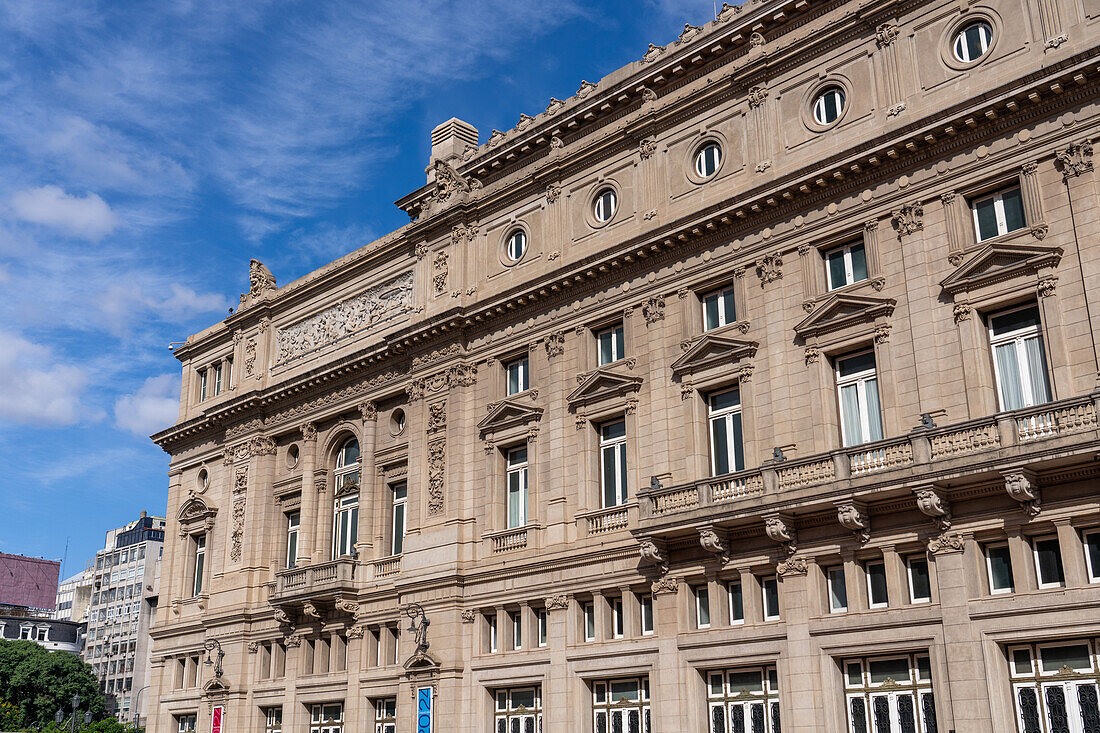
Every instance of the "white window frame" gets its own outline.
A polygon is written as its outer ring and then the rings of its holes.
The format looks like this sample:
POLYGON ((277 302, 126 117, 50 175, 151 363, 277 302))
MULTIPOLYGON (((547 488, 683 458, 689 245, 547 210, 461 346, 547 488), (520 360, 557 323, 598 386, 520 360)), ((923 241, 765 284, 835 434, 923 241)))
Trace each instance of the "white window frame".
POLYGON ((1057 535, 1042 535, 1031 538, 1031 544, 1036 574, 1036 581, 1038 589, 1064 588, 1066 584, 1065 581, 1065 568, 1062 556, 1061 546, 1057 535), (1039 551, 1038 544, 1041 542, 1048 542, 1053 541, 1058 548, 1058 559, 1062 572, 1063 580, 1051 582, 1043 580, 1042 573, 1039 561, 1039 551))
POLYGON ((311 705, 310 733, 343 733, 344 727, 344 707, 343 703, 323 703, 311 705), (339 708, 339 718, 325 717, 326 708, 330 709, 334 707, 339 708))
POLYGON ((748 667, 712 670, 706 674, 708 718, 713 726, 716 720, 722 720, 722 731, 733 729, 733 719, 736 713, 744 724, 743 730, 764 733, 777 733, 781 728, 780 720, 778 675, 775 666, 769 665, 760 667, 748 667), (735 685, 733 678, 753 672, 760 674, 760 690, 752 690, 735 685), (756 727, 753 722, 754 710, 759 711, 763 720, 763 728, 756 727))
POLYGON ((204 584, 205 559, 207 536, 204 532, 194 536, 194 548, 193 552, 194 568, 194 575, 192 579, 192 597, 197 597, 202 593, 204 584))
POLYGON ((375 715, 375 733, 396 733, 397 729, 396 714, 396 697, 377 698, 374 703, 375 715))
POLYGON ((300 536, 300 531, 301 515, 300 511, 293 511, 286 515, 287 524, 286 567, 289 569, 295 568, 297 564, 298 548, 300 536))
POLYGON ((223 390, 223 364, 219 361, 212 365, 211 369, 213 370, 214 376, 214 395, 216 396, 221 394, 223 390))
POLYGON ((819 93, 815 99, 813 107, 813 113, 814 119, 819 125, 824 126, 830 125, 836 122, 843 114, 846 108, 847 100, 847 95, 844 89, 837 85, 831 85, 819 93), (827 114, 826 99, 833 96, 837 99, 836 108, 836 115, 831 119, 826 119, 827 114))
POLYGON ((629 467, 626 458, 627 440, 625 418, 605 422, 599 426, 600 454, 600 497, 603 508, 609 508, 624 505, 628 500, 628 475, 629 467), (615 485, 613 489, 616 502, 611 504, 606 503, 608 488, 605 484, 608 453, 613 456, 615 485), (621 437, 611 438, 604 438, 605 428, 621 422, 625 430, 621 437))
POLYGON ((488 621, 490 636, 490 653, 497 653, 499 650, 499 644, 498 615, 495 613, 487 617, 488 621))
POLYGON ((1100 530, 1087 531, 1087 530, 1082 533, 1082 545, 1085 556, 1086 567, 1090 583, 1100 583, 1100 551, 1098 551, 1098 556, 1095 561, 1089 551, 1090 544, 1095 544, 1100 548, 1100 530))
POLYGON ((583 633, 585 642, 595 642, 597 634, 597 621, 595 611, 595 604, 592 600, 582 604, 582 613, 583 633))
POLYGON ((407 518, 408 491, 407 482, 402 481, 389 486, 392 499, 391 516, 391 556, 401 555, 403 551, 403 542, 406 535, 407 525, 407 518))
POLYGON ((919 660, 928 658, 928 654, 920 653, 844 659, 842 665, 845 690, 845 714, 848 732, 853 731, 851 711, 853 697, 863 702, 866 730, 881 731, 874 725, 874 705, 877 698, 887 698, 890 717, 889 730, 882 733, 901 733, 901 729, 898 707, 898 699, 903 696, 909 696, 913 699, 915 731, 923 732, 928 730, 923 704, 925 695, 934 695, 933 680, 920 677, 919 660), (908 668, 908 677, 904 680, 895 680, 895 686, 887 687, 882 683, 871 683, 870 678, 870 666, 872 662, 886 661, 904 660, 908 668), (860 684, 853 684, 847 672, 852 664, 860 668, 860 684))
POLYGON ((1001 410, 1007 410, 1004 400, 999 362, 996 356, 996 347, 1014 344, 1018 371, 1020 378, 1020 388, 1025 408, 1045 403, 1036 402, 1031 377, 1025 343, 1032 338, 1038 339, 1043 359, 1042 369, 1046 377, 1047 391, 1051 393, 1051 383, 1047 360, 1047 352, 1042 325, 1042 314, 1035 301, 1020 306, 990 313, 987 317, 987 329, 990 345, 990 355, 993 363, 998 403, 1001 410), (1039 311, 1040 323, 998 335, 994 334, 993 319, 1019 311, 1035 309, 1039 311))
POLYGON ((653 729, 645 725, 650 709, 650 700, 648 676, 643 677, 603 679, 592 682, 593 730, 620 731, 629 731, 629 717, 632 712, 637 714, 639 721, 638 730, 646 733, 653 729), (612 686, 617 683, 636 682, 638 699, 630 700, 624 697, 617 701, 613 700, 612 686), (599 721, 603 719, 602 729, 599 721))
POLYGON ((830 613, 835 614, 847 612, 849 607, 848 602, 846 583, 845 569, 844 565, 826 567, 825 571, 826 575, 827 591, 830 613), (834 573, 839 573, 840 586, 844 589, 844 605, 835 605, 834 600, 835 596, 834 589, 836 585, 834 575, 834 573))
POLYGON ((864 572, 866 577, 867 589, 868 607, 872 609, 885 608, 889 606, 889 597, 887 571, 885 560, 872 560, 864 563, 864 572), (882 574, 886 587, 887 599, 877 602, 873 600, 872 573, 872 567, 882 567, 882 574))
POLYGON ((282 733, 283 728, 282 723, 282 706, 274 706, 265 708, 265 733, 282 733))
POLYGON ((952 45, 952 52, 955 59, 962 63, 973 63, 982 58, 988 51, 992 43, 994 30, 989 22, 984 20, 977 20, 966 24, 956 32, 952 45), (980 49, 976 55, 970 53, 976 49, 971 49, 967 43, 966 32, 973 27, 980 27, 979 40, 980 49))
POLYGON ((1023 226, 1017 229, 1009 230, 1003 202, 1005 194, 1015 191, 1020 194, 1022 204, 1022 188, 1018 185, 1014 184, 988 194, 973 197, 970 202, 976 241, 980 243, 1007 234, 1011 231, 1019 231, 1027 226, 1025 209, 1023 226), (978 214, 979 204, 989 201, 991 198, 993 202, 997 230, 996 234, 983 239, 981 234, 978 214))
POLYGON ((360 482, 361 454, 357 438, 349 438, 343 441, 337 454, 336 463, 334 470, 334 485, 336 494, 346 485, 353 483, 358 486, 360 482), (354 462, 348 462, 346 456, 346 449, 353 441, 357 447, 357 457, 354 462))
POLYGON ((867 265, 867 253, 865 243, 861 240, 854 240, 843 245, 826 250, 823 254, 825 264, 827 284, 830 291, 864 281, 869 278, 870 274, 867 265), (845 281, 841 283, 834 283, 832 279, 832 269, 829 265, 829 256, 837 252, 842 252, 845 271, 845 281), (863 247, 864 259, 864 268, 868 275, 860 280, 855 280, 852 252, 853 247, 863 247))
POLYGON ((1015 575, 1011 555, 1010 548, 1007 542, 994 542, 983 545, 983 554, 987 571, 987 577, 991 595, 1009 594, 1015 592, 1015 575), (1009 560, 1009 573, 1012 584, 1006 588, 995 588, 992 566, 989 550, 1004 548, 1008 554, 1009 560))
POLYGON ((642 636, 654 635, 655 631, 655 621, 653 599, 652 594, 646 593, 639 596, 639 621, 641 629, 642 636))
POLYGON ((834 361, 838 406, 841 425, 841 436, 843 441, 847 433, 847 428, 841 395, 842 388, 854 385, 857 390, 859 409, 860 430, 861 442, 846 447, 872 442, 871 425, 871 418, 867 398, 867 383, 874 379, 879 411, 875 417, 880 427, 880 431, 885 434, 882 418, 882 391, 878 389, 879 383, 877 371, 877 355, 873 368, 845 376, 841 376, 841 363, 868 353, 874 355, 874 349, 866 349, 837 357, 834 361))
POLYGON ((593 203, 593 216, 597 222, 603 224, 612 220, 617 212, 618 204, 618 197, 616 191, 612 188, 604 188, 599 191, 596 196, 593 203))
POLYGON ((1100 687, 1100 670, 1097 666, 1096 639, 1071 638, 1054 642, 1011 646, 1006 649, 1009 675, 1012 680, 1012 691, 1013 707, 1017 723, 1017 730, 1027 730, 1019 700, 1021 691, 1028 690, 1034 696, 1036 705, 1035 711, 1042 731, 1051 730, 1050 710, 1047 697, 1049 688, 1062 688, 1069 733, 1080 733, 1084 730, 1079 698, 1079 687, 1086 685, 1096 688, 1100 687), (1045 648, 1080 645, 1087 649, 1088 667, 1073 668, 1078 678, 1066 679, 1061 670, 1044 670, 1041 659, 1042 652, 1045 648), (1014 656, 1019 651, 1026 651, 1029 661, 1029 671, 1017 672, 1014 656))
POLYGON ((333 516, 332 559, 335 560, 341 557, 355 557, 357 552, 355 545, 357 541, 359 506, 359 494, 357 492, 336 497, 333 504, 333 516), (342 532, 342 524, 346 518, 346 532, 342 532))
POLYGON ((910 604, 918 604, 931 603, 932 597, 931 566, 926 557, 918 556, 912 556, 906 559, 906 574, 908 583, 910 604), (924 563, 925 567, 925 571, 929 582, 929 596, 918 598, 915 593, 915 588, 913 580, 913 562, 924 563))
POLYGON ((512 650, 521 650, 523 647, 522 611, 509 611, 508 614, 512 632, 512 650))
POLYGON ((200 380, 200 401, 203 401, 207 399, 209 395, 209 384, 208 369, 204 368, 199 370, 200 380))
POLYGON ((718 471, 718 456, 714 442, 714 431, 716 423, 723 423, 725 431, 727 452, 726 461, 730 468, 729 474, 744 470, 744 421, 742 416, 739 434, 735 431, 734 415, 743 416, 739 387, 735 387, 730 389, 718 391, 707 395, 708 423, 708 441, 710 445, 711 469, 712 476, 720 475, 718 471), (713 407, 715 397, 737 392, 737 403, 728 407, 717 409, 713 407), (742 460, 738 461, 738 443, 742 460))
POLYGON ((761 608, 764 622, 781 620, 782 614, 782 610, 779 590, 778 577, 777 575, 766 576, 761 578, 760 583, 762 605, 761 608), (769 583, 774 583, 776 587, 776 607, 774 615, 769 613, 768 604, 768 594, 767 587, 769 583))
POLYGON ((520 227, 511 232, 506 243, 506 254, 511 261, 517 262, 524 257, 528 247, 528 240, 526 231, 520 227))
POLYGON ((506 451, 506 523, 508 529, 515 529, 525 526, 528 521, 528 481, 529 475, 528 446, 524 445, 506 451), (518 492, 515 497, 517 503, 515 522, 512 510, 513 495, 512 486, 514 477, 518 487, 518 492), (519 455, 522 451, 523 459, 519 461, 519 455))
POLYGON ((726 592, 729 618, 731 625, 741 625, 745 624, 744 611, 744 589, 740 580, 731 580, 726 583, 726 592), (741 600, 741 607, 738 611, 734 606, 734 595, 733 590, 736 585, 737 593, 741 600))
POLYGON ((548 646, 548 614, 547 609, 543 608, 536 611, 538 634, 538 644, 539 648, 548 646))
POLYGON ((703 328, 704 331, 709 331, 724 327, 736 322, 738 318, 734 286, 730 285, 724 288, 706 292, 700 298, 703 328), (717 307, 717 323, 712 325, 708 321, 707 303, 714 297, 717 307), (732 306, 734 321, 727 320, 727 306, 732 306))
POLYGON ((598 366, 604 366, 615 363, 625 358, 625 328, 623 323, 619 322, 606 328, 599 329, 595 334, 597 345, 598 366), (602 343, 604 336, 610 334, 610 359, 605 361, 604 357, 602 343))
POLYGON ((530 389, 530 361, 528 356, 523 356, 509 361, 505 363, 506 383, 506 388, 507 396, 511 396, 520 394, 530 389), (515 375, 516 388, 513 390, 513 371, 515 375))
POLYGON ((618 639, 624 638, 625 634, 625 620, 624 599, 620 597, 611 599, 612 624, 613 638, 618 639))
POLYGON ((197 714, 183 714, 176 716, 177 726, 178 733, 193 733, 196 729, 197 714))
POLYGON ((542 731, 542 703, 541 686, 536 685, 524 687, 499 688, 492 691, 494 702, 494 730, 528 730, 526 729, 542 731), (529 707, 513 702, 513 695, 518 692, 533 693, 534 707, 529 707))
POLYGON ((695 171, 698 176, 703 179, 707 179, 713 176, 717 171, 721 164, 722 156, 722 149, 716 140, 708 140, 701 145, 697 150, 694 159, 695 171), (713 157, 713 167, 708 173, 707 165, 713 157), (712 155, 708 155, 708 151, 714 151, 712 155))
POLYGON ((695 613, 696 627, 699 629, 706 629, 710 628, 711 624, 709 600, 709 588, 707 584, 702 584, 692 588, 695 608, 695 613))

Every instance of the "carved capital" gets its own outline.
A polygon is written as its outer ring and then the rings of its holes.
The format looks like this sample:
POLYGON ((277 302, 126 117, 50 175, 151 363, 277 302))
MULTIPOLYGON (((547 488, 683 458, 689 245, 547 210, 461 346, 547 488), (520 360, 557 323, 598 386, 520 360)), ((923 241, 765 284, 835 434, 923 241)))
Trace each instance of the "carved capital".
POLYGON ((1044 298, 1053 296, 1056 292, 1057 278, 1052 276, 1053 277, 1047 277, 1039 281, 1037 288, 1038 295, 1044 298))
POLYGON ((654 595, 660 595, 678 592, 679 579, 666 575, 652 582, 651 590, 654 595))
POLYGON ((545 342, 545 349, 548 358, 553 358, 559 356, 564 353, 564 343, 565 337, 564 332, 558 332, 549 334, 546 338, 545 342))
POLYGON ((1002 472, 1005 482, 1005 488, 1010 497, 1021 504, 1024 511, 1029 517, 1035 517, 1041 512, 1041 494, 1036 476, 1032 471, 1020 468, 1002 472))
POLYGON ((300 429, 303 441, 308 443, 316 440, 317 436, 317 428, 314 422, 307 422, 302 425, 300 429))
POLYGON ((761 86, 755 86, 750 89, 748 95, 748 101, 750 108, 756 108, 764 104, 769 95, 769 91, 766 86, 759 85, 761 86))
POLYGON ((899 37, 900 31, 898 25, 891 23, 883 23, 878 26, 876 30, 876 43, 879 48, 884 48, 889 46, 899 37))
POLYGON ((349 628, 346 633, 346 637, 349 639, 362 639, 366 631, 366 626, 361 624, 356 624, 349 628))
POLYGON ((639 145, 639 149, 640 157, 644 160, 650 158, 656 153, 658 146, 657 141, 653 138, 644 138, 639 145))
POLYGON ((782 269, 783 262, 781 254, 773 253, 764 256, 756 261, 756 271, 761 282, 761 287, 783 278, 782 269))
POLYGON ((804 354, 805 362, 807 366, 817 363, 820 360, 821 354, 820 348, 812 347, 806 347, 804 354))
POLYGON ((777 563, 777 574, 782 577, 797 575, 805 575, 807 572, 807 563, 805 559, 800 557, 791 557, 777 563))
POLYGON ((862 545, 870 540, 870 521, 866 505, 861 502, 853 501, 842 501, 836 503, 838 521, 842 526, 855 534, 862 545))
POLYGON ((477 612, 472 609, 464 609, 461 613, 461 623, 466 624, 474 623, 476 619, 477 612))
POLYGON ((929 540, 928 545, 928 551, 934 555, 940 555, 961 552, 964 550, 964 539, 957 533, 945 532, 929 540))
POLYGON ((545 195, 548 204, 553 204, 559 199, 561 192, 561 187, 556 184, 548 184, 545 195))
POLYGON ((547 611, 562 610, 567 610, 569 605, 569 597, 563 593, 559 595, 550 596, 545 599, 545 607, 547 611))
POLYGON ((259 642, 252 641, 247 643, 247 649, 249 654, 254 654, 258 652, 260 646, 259 642))
POLYGON ((952 517, 950 506, 942 491, 936 487, 914 488, 918 509, 924 514, 934 519, 941 533, 945 532, 951 527, 952 517))
POLYGON ((368 400, 359 404, 358 407, 363 421, 376 421, 378 413, 376 403, 368 400))
POLYGON ((642 306, 642 311, 645 322, 648 327, 665 318, 665 301, 663 297, 659 296, 653 296, 645 301, 642 306))
POLYGON ((955 323, 958 324, 969 320, 973 311, 969 303, 965 302, 957 303, 953 306, 953 315, 955 323))

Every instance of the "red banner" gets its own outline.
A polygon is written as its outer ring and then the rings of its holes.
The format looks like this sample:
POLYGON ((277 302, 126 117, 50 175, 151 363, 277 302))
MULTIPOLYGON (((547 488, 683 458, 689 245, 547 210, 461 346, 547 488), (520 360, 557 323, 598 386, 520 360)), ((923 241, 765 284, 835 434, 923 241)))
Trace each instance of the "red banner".
POLYGON ((223 706, 215 706, 212 710, 211 733, 222 733, 223 706))

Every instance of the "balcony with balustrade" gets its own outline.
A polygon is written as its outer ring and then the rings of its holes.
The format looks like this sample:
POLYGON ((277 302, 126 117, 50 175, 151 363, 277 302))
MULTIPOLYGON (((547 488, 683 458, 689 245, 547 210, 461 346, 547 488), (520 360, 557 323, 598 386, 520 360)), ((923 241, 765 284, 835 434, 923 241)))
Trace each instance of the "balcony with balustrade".
POLYGON ((355 574, 356 560, 352 557, 342 557, 331 561, 277 571, 270 599, 272 603, 284 606, 311 602, 329 603, 341 598, 354 596, 357 589, 355 574))
POLYGON ((781 511, 798 513, 822 510, 839 500, 881 500, 912 496, 913 490, 941 482, 962 483, 986 480, 1010 469, 1031 468, 1093 460, 1100 448, 1099 392, 949 425, 921 427, 906 435, 793 459, 771 461, 758 468, 668 486, 648 487, 638 492, 637 536, 671 536, 720 522, 731 526, 758 521, 763 514, 781 511))

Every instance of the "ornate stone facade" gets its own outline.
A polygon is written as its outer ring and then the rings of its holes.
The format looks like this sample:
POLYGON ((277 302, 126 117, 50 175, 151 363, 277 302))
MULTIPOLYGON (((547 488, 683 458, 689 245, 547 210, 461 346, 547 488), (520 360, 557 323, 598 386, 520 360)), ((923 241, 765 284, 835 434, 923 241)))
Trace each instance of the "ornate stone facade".
POLYGON ((934 690, 911 709, 917 730, 1014 731, 1024 718, 1008 664, 1021 647, 1100 638, 1100 580, 1089 543, 1099 542, 1098 318, 1100 205, 1092 148, 1100 132, 1100 10, 1091 2, 932 2, 756 0, 722 8, 714 21, 673 31, 638 61, 480 143, 475 129, 454 119, 434 131, 425 185, 397 201, 412 223, 282 288, 255 264, 240 310, 175 350, 185 372, 179 423, 154 438, 171 455, 169 513, 151 695, 160 705, 150 733, 175 733, 173 715, 197 714, 203 731, 216 695, 230 730, 264 730, 265 707, 281 706, 285 730, 306 731, 312 703, 340 703, 346 732, 372 729, 376 701, 395 699, 399 731, 412 728, 415 689, 433 688, 438 731, 495 731, 495 692, 518 685, 539 687, 544 731, 593 731, 596 683, 646 678, 653 732, 711 730, 710 675, 753 668, 775 670, 774 714, 786 732, 855 731, 849 670, 879 658, 920 660, 907 687, 892 677, 888 706, 915 689, 934 690), (995 36, 981 57, 964 62, 955 55, 955 31, 981 20, 995 36), (200 374, 212 364, 231 365, 232 391, 202 396, 200 374), (214 637, 227 652, 220 682, 197 660, 214 637), (520 264, 504 246, 517 226, 529 235, 520 264), (844 98, 834 120, 825 119, 827 92, 844 98), (594 207, 607 190, 615 195, 612 213, 594 207), (1019 333, 1005 333, 997 316, 1010 313, 1019 333), (1018 217, 1003 217, 1004 202, 1019 201, 1018 217))

